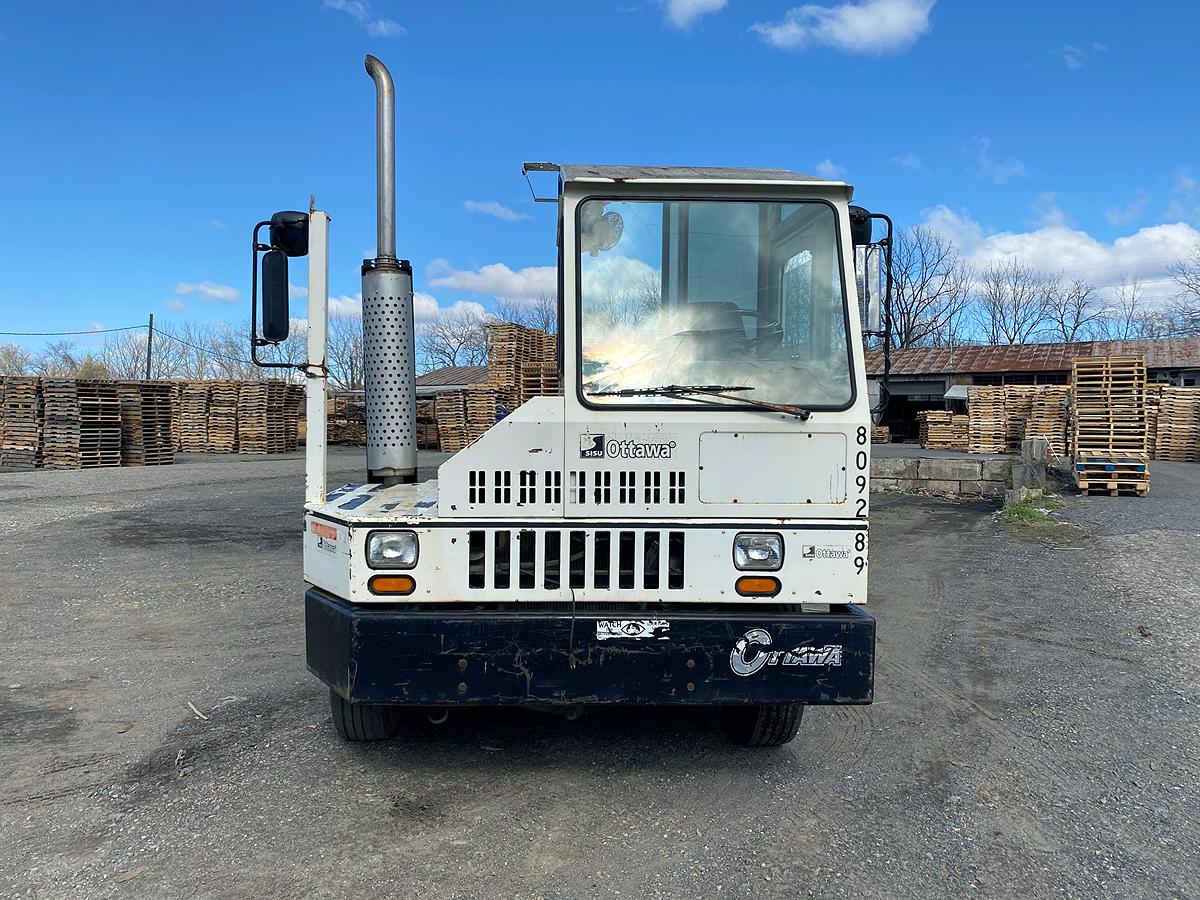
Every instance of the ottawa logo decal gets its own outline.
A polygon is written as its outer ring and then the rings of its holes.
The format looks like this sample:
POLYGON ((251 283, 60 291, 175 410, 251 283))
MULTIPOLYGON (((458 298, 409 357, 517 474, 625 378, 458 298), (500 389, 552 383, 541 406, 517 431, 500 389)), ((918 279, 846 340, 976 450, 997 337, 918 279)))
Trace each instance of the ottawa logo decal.
POLYGON ((822 647, 799 646, 787 651, 772 650, 772 637, 765 629, 754 628, 736 641, 730 655, 730 665, 733 672, 740 676, 751 676, 766 666, 842 666, 843 645, 826 645, 822 647))

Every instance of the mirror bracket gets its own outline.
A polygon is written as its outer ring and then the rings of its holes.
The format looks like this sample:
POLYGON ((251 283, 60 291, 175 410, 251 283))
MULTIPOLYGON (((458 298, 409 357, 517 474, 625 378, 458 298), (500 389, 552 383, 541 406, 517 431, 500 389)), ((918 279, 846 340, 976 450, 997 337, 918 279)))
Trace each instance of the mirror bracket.
POLYGON ((303 369, 304 365, 285 362, 272 362, 258 358, 259 347, 279 345, 287 336, 277 337, 280 315, 286 320, 288 313, 287 259, 291 257, 302 257, 308 254, 308 214, 299 212, 284 211, 256 224, 252 231, 252 262, 250 340, 251 359, 256 366, 263 368, 303 369), (263 312, 267 313, 267 303, 271 304, 272 322, 275 333, 270 336, 259 334, 258 294, 260 270, 259 254, 263 254, 261 266, 263 272, 271 270, 271 297, 267 295, 267 280, 264 276, 263 312), (269 243, 263 243, 259 236, 264 226, 269 229, 269 243))

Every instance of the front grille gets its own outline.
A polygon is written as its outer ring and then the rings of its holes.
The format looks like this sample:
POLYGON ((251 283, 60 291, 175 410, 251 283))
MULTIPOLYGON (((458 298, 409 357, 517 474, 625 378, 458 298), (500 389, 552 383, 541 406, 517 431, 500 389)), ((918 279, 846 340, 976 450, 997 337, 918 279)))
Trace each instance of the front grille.
POLYGON ((634 530, 473 530, 468 532, 468 587, 473 590, 538 590, 557 591, 564 585, 573 590, 657 591, 665 584, 666 590, 682 590, 685 584, 686 534, 680 531, 634 530))

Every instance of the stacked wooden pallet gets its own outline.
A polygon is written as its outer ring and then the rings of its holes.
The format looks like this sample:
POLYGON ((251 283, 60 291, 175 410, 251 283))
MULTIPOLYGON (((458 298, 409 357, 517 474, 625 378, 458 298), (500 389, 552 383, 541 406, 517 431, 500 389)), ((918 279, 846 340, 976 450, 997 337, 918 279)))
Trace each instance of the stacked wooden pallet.
POLYGON ((121 418, 122 402, 117 383, 71 379, 47 378, 42 381, 45 415, 43 438, 43 461, 47 468, 68 469, 121 466, 122 430, 121 418))
POLYGON ((1050 385, 1037 388, 1031 400, 1028 418, 1023 427, 1023 437, 1028 438, 1040 438, 1046 441, 1049 453, 1057 457, 1065 457, 1067 453, 1068 405, 1070 390, 1067 386, 1050 385))
POLYGON ((173 423, 172 397, 174 393, 173 385, 163 382, 125 381, 117 384, 121 413, 121 438, 120 457, 122 466, 164 465, 173 463, 175 457, 174 442, 172 437, 173 423))
POLYGON ((922 449, 965 450, 968 446, 970 417, 943 410, 924 410, 917 413, 919 425, 919 438, 922 449))
POLYGON ((191 382, 184 385, 181 395, 180 449, 184 452, 206 452, 208 448, 208 420, 209 386, 208 382, 191 382))
POLYGON ((285 450, 289 452, 297 449, 302 431, 300 422, 305 416, 306 391, 304 385, 292 384, 288 383, 284 414, 285 450))
POLYGON ((447 452, 456 452, 466 446, 467 441, 466 420, 466 391, 451 391, 439 393, 436 397, 435 410, 440 448, 447 452))
POLYGON ((1168 385, 1160 382, 1147 383, 1146 390, 1147 449, 1149 458, 1154 459, 1158 458, 1156 454, 1157 450, 1157 427, 1160 405, 1163 391, 1168 385))
POLYGON ((1005 415, 1005 387, 973 386, 968 388, 968 451, 972 453, 1003 453, 1007 448, 1007 423, 1005 415))
POLYGON ((885 425, 871 427, 871 444, 890 444, 892 439, 890 427, 885 425))
POLYGON ((1004 409, 1006 444, 1010 452, 1017 452, 1025 435, 1026 426, 1030 417, 1033 400, 1039 389, 1031 385, 1010 385, 1004 387, 1004 409))
POLYGON ((1200 462, 1200 389, 1192 387, 1166 387, 1162 389, 1158 408, 1155 459, 1188 462, 1200 462))
POLYGON ((208 452, 223 453, 236 452, 238 448, 238 399, 240 391, 240 382, 228 381, 215 381, 208 383, 209 390, 207 426, 208 452))
POLYGON ((1100 493, 1116 496, 1120 493, 1146 494, 1149 488, 1145 395, 1146 373, 1144 358, 1127 356, 1083 357, 1074 359, 1072 377, 1072 425, 1076 481, 1081 491, 1089 494, 1100 493))
POLYGON ((42 465, 43 396, 39 379, 32 377, 10 376, 3 379, 3 397, 0 401, 0 468, 16 470, 30 470, 42 465))
POLYGON ((439 449, 440 447, 434 399, 418 400, 417 413, 417 440, 419 449, 439 449))
POLYGON ((504 385, 497 385, 489 383, 469 385, 466 394, 465 404, 466 416, 466 434, 468 443, 473 442, 516 407, 515 399, 517 395, 515 387, 504 385))
POLYGON ((181 382, 167 382, 170 386, 170 400, 172 421, 171 428, 171 436, 173 448, 176 452, 182 450, 182 398, 185 385, 181 382))

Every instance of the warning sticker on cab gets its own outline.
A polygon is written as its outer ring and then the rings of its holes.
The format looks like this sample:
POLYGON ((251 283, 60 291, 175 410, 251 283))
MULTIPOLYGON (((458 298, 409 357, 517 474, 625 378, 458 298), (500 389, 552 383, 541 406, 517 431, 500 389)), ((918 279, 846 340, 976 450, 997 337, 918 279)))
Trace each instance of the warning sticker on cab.
POLYGON ((320 522, 314 521, 310 523, 310 528, 313 534, 317 536, 317 547, 332 553, 337 553, 337 539, 338 535, 336 527, 320 522))
POLYGON ((669 621, 660 619, 648 619, 644 620, 598 620, 596 626, 596 634, 597 640, 617 639, 638 639, 669 640, 669 621))

